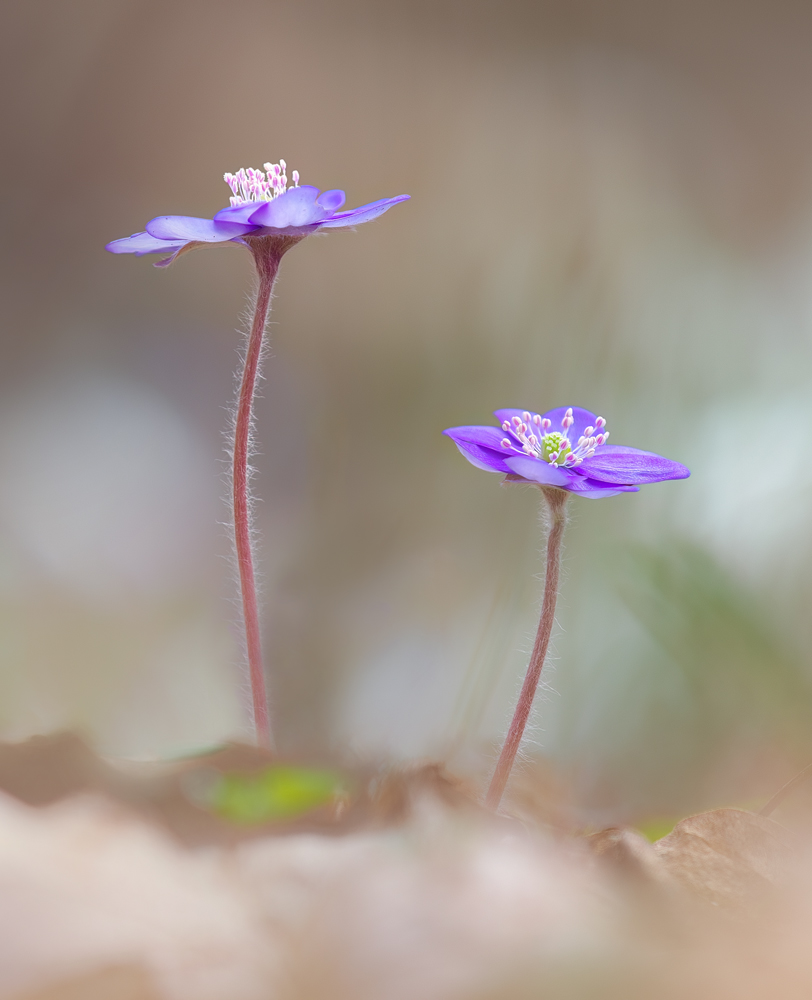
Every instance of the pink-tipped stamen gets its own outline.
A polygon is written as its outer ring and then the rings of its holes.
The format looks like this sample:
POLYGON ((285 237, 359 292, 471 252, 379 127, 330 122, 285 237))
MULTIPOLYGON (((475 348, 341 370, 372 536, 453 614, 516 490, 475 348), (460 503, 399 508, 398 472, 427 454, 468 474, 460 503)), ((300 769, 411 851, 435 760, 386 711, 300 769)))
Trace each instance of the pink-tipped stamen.
MULTIPOLYGON (((224 173, 224 179, 232 191, 230 202, 233 207, 254 202, 271 201, 285 193, 287 188, 286 162, 280 159, 278 164, 264 163, 265 172, 254 168, 241 168, 235 173, 224 173)), ((292 171, 292 187, 299 187, 299 171, 292 171)))
POLYGON ((574 445, 566 432, 576 423, 571 407, 566 410, 561 422, 562 432, 552 432, 552 421, 548 418, 524 410, 521 417, 515 415, 501 424, 502 429, 513 436, 502 440, 501 445, 553 465, 561 465, 573 469, 595 454, 596 449, 605 443, 608 438, 608 431, 603 431, 606 421, 601 417, 595 418, 595 426, 587 426, 574 445))

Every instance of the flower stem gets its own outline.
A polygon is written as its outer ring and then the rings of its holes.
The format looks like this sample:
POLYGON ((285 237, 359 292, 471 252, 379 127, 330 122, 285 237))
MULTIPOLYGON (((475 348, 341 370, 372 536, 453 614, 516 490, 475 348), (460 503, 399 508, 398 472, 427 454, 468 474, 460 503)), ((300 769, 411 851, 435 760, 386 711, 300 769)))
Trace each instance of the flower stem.
POLYGON ((564 491, 548 487, 541 487, 549 514, 546 560, 545 587, 541 614, 537 633, 528 668, 509 730, 500 754, 485 802, 488 808, 495 811, 500 803, 528 721, 549 644, 554 620, 560 571, 561 544, 566 523, 566 503, 569 495, 564 491))
POLYGON ((281 255, 268 245, 252 247, 258 275, 258 288, 241 377, 235 424, 232 474, 235 545, 238 565, 256 737, 259 745, 270 749, 273 745, 263 664, 256 584, 252 546, 252 528, 249 486, 249 461, 253 420, 253 406, 267 320, 281 255))

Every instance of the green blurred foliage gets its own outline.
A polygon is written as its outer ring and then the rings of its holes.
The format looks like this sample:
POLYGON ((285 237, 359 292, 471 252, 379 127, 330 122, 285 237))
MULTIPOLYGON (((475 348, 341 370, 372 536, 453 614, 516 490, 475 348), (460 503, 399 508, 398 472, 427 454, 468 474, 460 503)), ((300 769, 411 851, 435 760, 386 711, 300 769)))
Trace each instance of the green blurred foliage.
POLYGON ((219 776, 210 789, 210 807, 219 815, 238 824, 255 824, 295 818, 347 795, 346 779, 336 771, 286 766, 272 766, 255 773, 246 774, 232 773, 219 776))
POLYGON ((603 764, 615 797, 650 815, 672 815, 724 803, 756 800, 771 793, 786 773, 812 753, 809 735, 812 718, 812 684, 802 656, 770 612, 766 598, 743 583, 704 550, 685 540, 673 539, 658 546, 634 545, 625 555, 618 572, 617 593, 651 642, 631 651, 631 676, 626 680, 627 698, 635 708, 615 715, 615 721, 628 731, 615 737, 603 764))
POLYGON ((789 645, 762 602, 705 551, 692 543, 677 540, 662 548, 634 545, 629 554, 629 570, 619 590, 630 610, 660 646, 688 689, 695 732, 707 749, 746 726, 795 742, 808 743, 806 733, 812 713, 812 684, 799 654, 789 645))

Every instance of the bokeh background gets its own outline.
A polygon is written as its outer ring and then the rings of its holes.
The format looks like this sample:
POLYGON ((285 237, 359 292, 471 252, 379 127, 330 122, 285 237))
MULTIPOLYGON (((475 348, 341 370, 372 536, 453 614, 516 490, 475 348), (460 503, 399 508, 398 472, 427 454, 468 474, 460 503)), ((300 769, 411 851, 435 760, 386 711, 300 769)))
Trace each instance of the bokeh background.
POLYGON ((812 425, 812 5, 794 0, 409 0, 405 5, 363 0, 13 0, 2 7, 3 189, 0 403, 0 734, 8 740, 70 727, 112 756, 175 756, 249 734, 227 530, 222 442, 251 276, 249 256, 233 246, 187 256, 166 272, 102 249, 161 213, 209 215, 227 203, 222 172, 284 157, 307 184, 345 188, 351 205, 408 191, 413 200, 359 231, 308 239, 283 261, 258 426, 266 657, 280 743, 290 756, 374 760, 438 757, 478 781, 486 776, 527 659, 540 595, 537 496, 471 468, 440 433, 447 425, 488 422, 495 407, 582 404, 605 415, 614 441, 657 451, 690 465, 693 478, 606 501, 572 503, 558 635, 526 755, 566 787, 588 822, 631 821, 764 797, 812 756, 812 469, 806 435, 812 425))

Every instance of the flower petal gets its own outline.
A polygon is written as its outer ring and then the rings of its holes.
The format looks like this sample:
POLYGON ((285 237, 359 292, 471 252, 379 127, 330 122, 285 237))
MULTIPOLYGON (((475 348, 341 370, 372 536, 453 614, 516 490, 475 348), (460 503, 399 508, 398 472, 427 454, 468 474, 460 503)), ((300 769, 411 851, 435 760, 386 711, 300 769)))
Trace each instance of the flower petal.
POLYGON ((504 435, 496 428, 481 426, 464 426, 444 430, 443 433, 454 441, 460 451, 473 465, 486 471, 500 472, 506 474, 510 471, 503 458, 504 451, 499 443, 504 435))
POLYGON ((569 490, 569 492, 573 492, 577 496, 589 499, 598 499, 621 495, 623 491, 616 489, 606 488, 608 489, 582 490, 569 490))
POLYGON ((491 426, 476 425, 451 428, 442 432, 455 440, 461 440, 489 448, 503 455, 507 453, 502 447, 501 442, 505 436, 504 432, 499 428, 491 426))
POLYGON ((158 239, 175 241, 222 242, 253 231, 256 227, 249 224, 229 222, 217 222, 211 219, 180 216, 165 216, 156 218, 147 223, 146 230, 152 236, 158 239))
POLYGON ((346 200, 346 196, 344 190, 332 189, 322 193, 317 200, 317 203, 331 213, 338 211, 342 207, 346 200))
POLYGON ((320 189, 310 186, 300 186, 289 190, 271 201, 259 203, 257 209, 250 217, 252 224, 275 229, 286 229, 312 226, 327 218, 330 213, 316 201, 320 189))
POLYGON ((132 253, 138 256, 151 253, 171 253, 184 245, 184 241, 169 242, 164 240, 157 239, 145 232, 141 232, 128 237, 112 241, 105 246, 106 250, 112 253, 132 253))
POLYGON ((572 478, 572 474, 565 471, 544 461, 530 456, 509 455, 503 460, 509 471, 529 481, 545 485, 557 486, 566 488, 572 478))
MULTIPOLYGON (((591 411, 573 405, 572 412, 574 422, 566 434, 574 447, 588 426, 594 427, 598 416, 591 411)), ((551 420, 553 432, 562 430, 562 421, 569 407, 559 407, 542 414, 542 419, 547 418, 551 420)))
POLYGON ((403 195, 380 200, 355 209, 336 214, 327 221, 321 224, 320 228, 334 228, 354 226, 371 220, 381 215, 394 205, 409 199, 410 195, 403 195))
POLYGON ((640 487, 632 485, 607 484, 583 476, 574 475, 566 489, 580 496, 592 499, 617 495, 627 492, 638 492, 640 487))
POLYGON ((620 484, 649 483, 686 478, 690 475, 690 471, 683 465, 656 454, 624 446, 607 445, 597 448, 595 455, 581 463, 578 470, 591 479, 607 483, 620 484))
POLYGON ((226 222, 247 224, 250 218, 257 210, 261 206, 261 202, 252 201, 241 205, 234 206, 230 206, 219 211, 214 215, 213 221, 218 222, 226 222))

